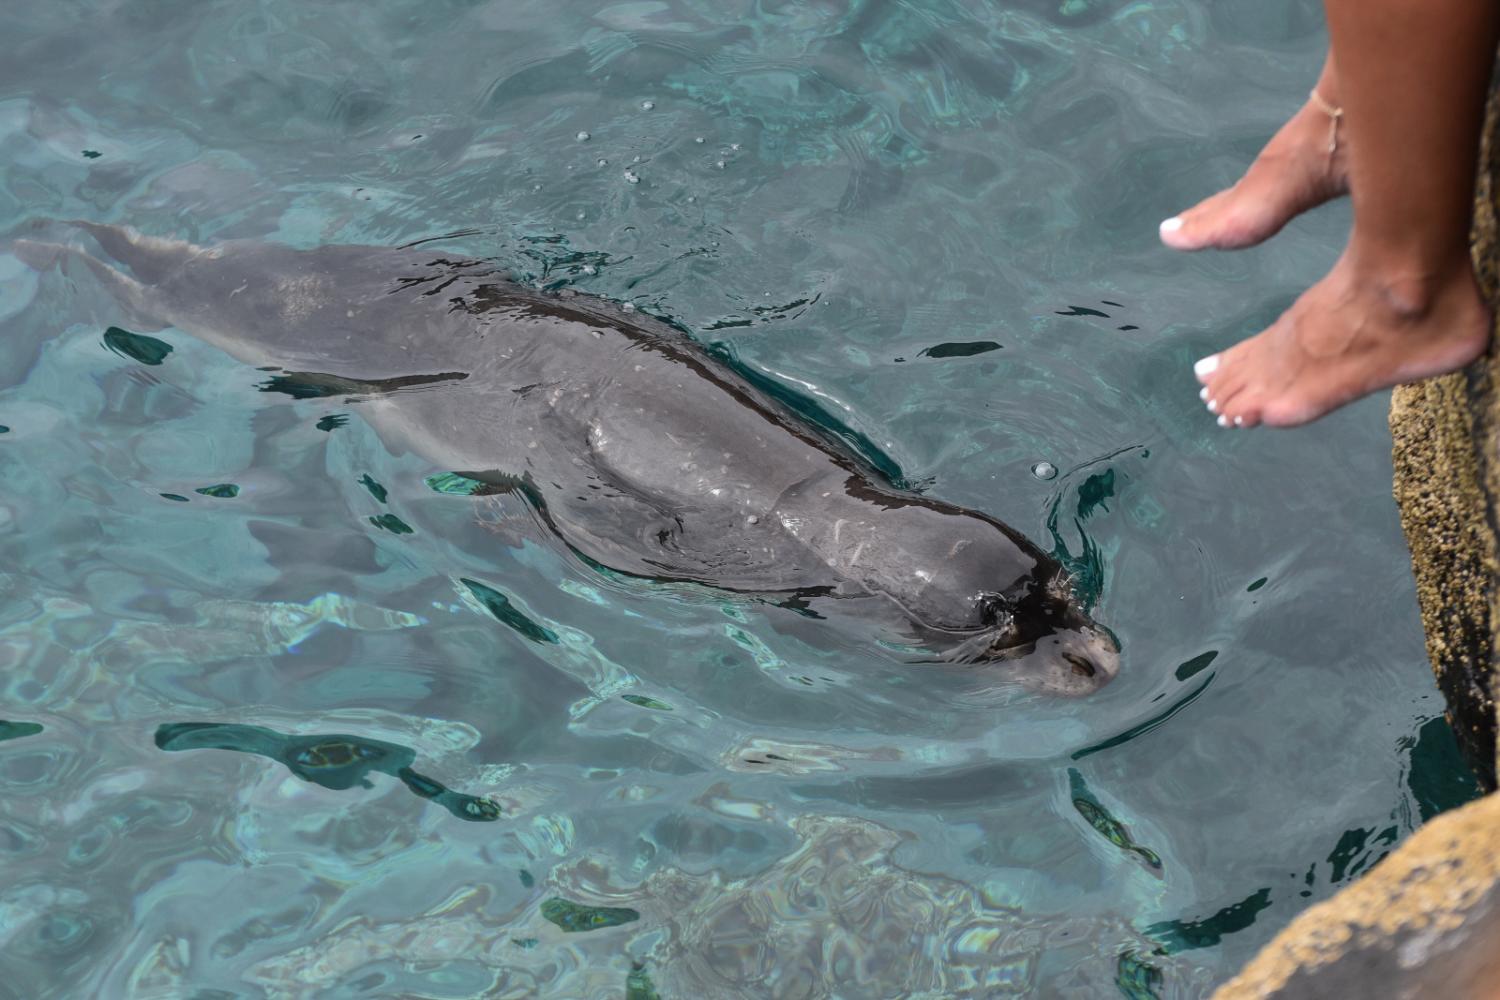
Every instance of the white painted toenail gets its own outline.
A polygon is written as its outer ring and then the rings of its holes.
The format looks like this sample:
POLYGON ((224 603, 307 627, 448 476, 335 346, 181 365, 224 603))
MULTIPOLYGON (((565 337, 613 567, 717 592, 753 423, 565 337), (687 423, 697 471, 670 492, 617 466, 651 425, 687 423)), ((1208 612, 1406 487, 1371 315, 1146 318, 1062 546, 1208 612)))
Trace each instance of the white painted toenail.
POLYGON ((1160 223, 1159 230, 1163 233, 1168 233, 1175 232, 1183 227, 1183 221, 1181 217, 1173 217, 1167 219, 1160 223))
POLYGON ((1236 416, 1233 420, 1234 425, 1237 427, 1244 427, 1244 420, 1243 416, 1236 416))
POLYGON ((1206 386, 1200 389, 1199 397, 1200 395, 1200 400, 1207 401, 1209 392, 1208 388, 1206 386))
POLYGON ((1212 413, 1218 413, 1218 405, 1216 400, 1210 399, 1207 403, 1207 409, 1212 413))
POLYGON ((1216 354, 1201 359, 1194 364, 1193 369, 1195 374, 1199 377, 1204 377, 1215 371, 1219 365, 1219 356, 1216 354))
POLYGON ((1218 426, 1222 427, 1226 427, 1230 426, 1230 419, 1225 415, 1220 415, 1217 419, 1218 426))

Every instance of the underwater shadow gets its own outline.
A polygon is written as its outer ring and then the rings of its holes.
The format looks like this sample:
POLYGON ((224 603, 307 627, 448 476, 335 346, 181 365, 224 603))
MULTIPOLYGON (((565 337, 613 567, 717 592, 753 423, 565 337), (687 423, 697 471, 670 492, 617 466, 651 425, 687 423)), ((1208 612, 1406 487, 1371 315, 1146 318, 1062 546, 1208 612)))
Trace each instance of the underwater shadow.
POLYGON ((218 749, 252 754, 275 760, 301 779, 338 792, 355 787, 373 788, 367 774, 377 772, 395 777, 417 796, 438 803, 459 819, 484 823, 498 819, 501 811, 495 802, 454 792, 442 784, 412 770, 416 751, 400 745, 346 734, 291 735, 258 726, 212 723, 172 723, 159 726, 154 737, 157 748, 167 751, 218 749))

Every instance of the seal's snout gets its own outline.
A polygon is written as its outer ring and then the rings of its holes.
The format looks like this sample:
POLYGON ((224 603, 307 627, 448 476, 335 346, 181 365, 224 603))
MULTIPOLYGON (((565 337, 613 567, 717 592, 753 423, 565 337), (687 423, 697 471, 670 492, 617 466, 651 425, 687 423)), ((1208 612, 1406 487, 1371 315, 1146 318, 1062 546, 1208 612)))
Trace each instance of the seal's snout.
POLYGON ((1062 654, 1063 658, 1071 667, 1075 675, 1088 678, 1094 678, 1097 674, 1097 669, 1094 664, 1087 659, 1074 653, 1066 652, 1062 654))
POLYGON ((1074 628, 1061 629, 1037 639, 1033 647, 1016 662, 1018 680, 1032 689, 1055 695, 1080 696, 1091 694, 1110 682, 1119 673, 1119 644, 1106 629, 1091 623, 1074 628))

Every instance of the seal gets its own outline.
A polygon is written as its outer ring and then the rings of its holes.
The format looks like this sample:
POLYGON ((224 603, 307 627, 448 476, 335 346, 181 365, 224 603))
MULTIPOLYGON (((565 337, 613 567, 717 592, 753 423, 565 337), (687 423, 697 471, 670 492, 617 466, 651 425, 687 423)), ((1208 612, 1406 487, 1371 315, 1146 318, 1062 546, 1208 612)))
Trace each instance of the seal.
POLYGON ((305 250, 246 240, 205 247, 91 223, 75 223, 113 263, 79 246, 16 240, 15 252, 36 267, 76 260, 94 271, 137 327, 175 327, 273 375, 272 385, 294 395, 347 394, 389 448, 409 450, 438 466, 523 497, 552 534, 585 560, 625 574, 829 606, 868 615, 945 662, 1005 662, 1022 685, 1055 694, 1087 695, 1118 672, 1118 643, 1075 601, 1063 566, 994 517, 897 488, 851 447, 814 427, 741 372, 668 323, 598 297, 540 291, 515 283, 495 264, 416 244, 396 249, 336 244, 305 250))

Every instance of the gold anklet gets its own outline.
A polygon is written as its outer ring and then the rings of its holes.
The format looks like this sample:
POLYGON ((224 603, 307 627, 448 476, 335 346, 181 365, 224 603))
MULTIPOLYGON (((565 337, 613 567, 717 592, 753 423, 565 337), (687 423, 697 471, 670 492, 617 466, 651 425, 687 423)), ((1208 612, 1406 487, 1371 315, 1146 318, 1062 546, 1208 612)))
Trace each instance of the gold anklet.
POLYGON ((1331 118, 1328 148, 1328 152, 1330 156, 1336 153, 1338 148, 1338 128, 1345 110, 1328 103, 1314 87, 1309 96, 1313 104, 1331 118))

